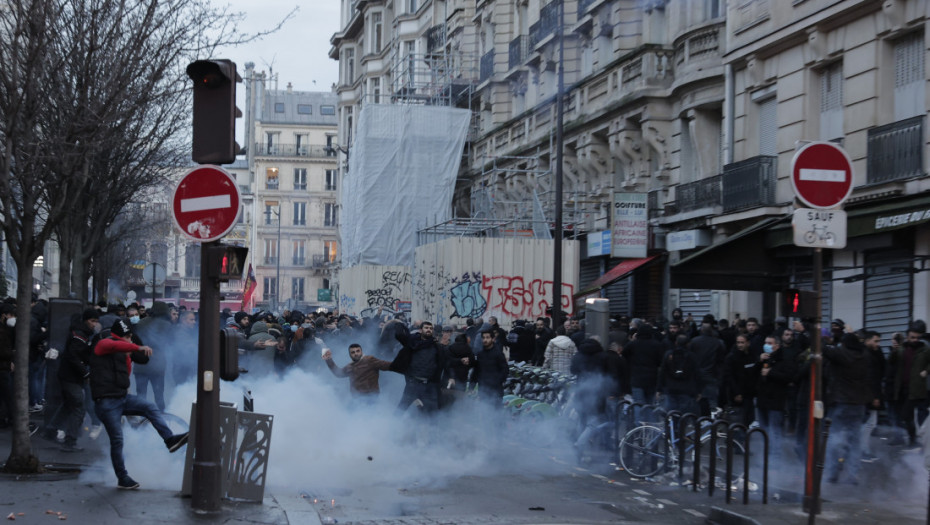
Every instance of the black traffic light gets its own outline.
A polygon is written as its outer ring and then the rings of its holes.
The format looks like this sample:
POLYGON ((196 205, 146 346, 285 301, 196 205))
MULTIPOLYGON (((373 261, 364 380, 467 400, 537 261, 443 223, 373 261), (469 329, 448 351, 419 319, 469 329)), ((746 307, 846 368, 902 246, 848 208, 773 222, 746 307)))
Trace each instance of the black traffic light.
POLYGON ((239 149, 235 141, 235 119, 242 116, 236 105, 236 83, 242 81, 237 72, 235 63, 224 58, 216 60, 198 60, 188 65, 186 69, 187 74, 194 82, 193 113, 193 140, 192 159, 199 164, 228 164, 234 162, 239 149))
POLYGON ((783 315, 786 317, 807 318, 815 318, 820 316, 816 308, 817 296, 816 292, 812 291, 796 289, 788 289, 784 291, 783 315))
POLYGON ((245 269, 245 263, 249 248, 220 244, 208 247, 207 254, 207 261, 202 261, 203 267, 203 273, 207 278, 211 278, 223 282, 227 282, 233 280, 241 279, 245 269))
POLYGON ((238 354, 239 332, 234 328, 225 328, 220 330, 220 379, 227 381, 234 381, 239 377, 238 354))

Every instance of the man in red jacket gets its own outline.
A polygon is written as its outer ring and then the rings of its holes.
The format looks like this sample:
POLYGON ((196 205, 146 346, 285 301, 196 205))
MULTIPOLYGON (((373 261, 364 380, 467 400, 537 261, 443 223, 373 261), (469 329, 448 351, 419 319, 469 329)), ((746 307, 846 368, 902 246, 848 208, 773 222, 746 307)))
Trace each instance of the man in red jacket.
POLYGON ((133 415, 142 416, 149 420, 163 439, 170 452, 175 452, 188 442, 188 433, 174 435, 163 418, 162 413, 155 404, 146 399, 128 394, 132 362, 143 364, 147 362, 152 353, 152 347, 138 345, 132 342, 132 326, 126 319, 119 319, 112 325, 110 337, 101 340, 95 345, 91 359, 91 390, 95 403, 95 412, 104 425, 110 441, 111 461, 121 489, 137 489, 140 485, 128 475, 123 458, 123 438, 121 422, 122 415, 133 415))

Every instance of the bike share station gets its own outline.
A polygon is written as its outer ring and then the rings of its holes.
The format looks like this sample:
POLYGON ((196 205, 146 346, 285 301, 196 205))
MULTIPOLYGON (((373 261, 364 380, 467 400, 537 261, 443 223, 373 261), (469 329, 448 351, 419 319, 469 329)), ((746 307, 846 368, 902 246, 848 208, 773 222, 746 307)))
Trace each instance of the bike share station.
POLYGON ((242 82, 232 61, 222 59, 196 61, 187 66, 187 74, 194 81, 192 158, 199 166, 192 169, 179 181, 172 198, 174 224, 185 237, 201 244, 201 267, 198 350, 197 399, 191 410, 190 444, 187 448, 182 494, 191 496, 193 510, 204 512, 219 512, 221 497, 262 502, 267 472, 273 416, 251 412, 251 400, 246 396, 244 411, 238 410, 234 403, 220 403, 220 380, 233 381, 238 377, 238 333, 233 329, 220 329, 220 283, 243 278, 248 248, 222 244, 217 242, 234 228, 240 212, 241 197, 234 176, 217 165, 232 163, 239 149, 235 141, 235 119, 242 114, 235 105, 236 82, 242 82))

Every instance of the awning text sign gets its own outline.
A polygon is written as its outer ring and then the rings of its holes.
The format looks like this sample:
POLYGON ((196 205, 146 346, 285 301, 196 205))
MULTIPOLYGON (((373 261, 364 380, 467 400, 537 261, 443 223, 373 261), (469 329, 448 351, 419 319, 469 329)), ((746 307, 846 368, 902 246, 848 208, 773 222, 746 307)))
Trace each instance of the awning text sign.
POLYGON ((613 256, 627 258, 641 258, 646 256, 648 241, 648 214, 647 193, 631 193, 615 192, 614 197, 612 220, 612 234, 611 243, 613 256))

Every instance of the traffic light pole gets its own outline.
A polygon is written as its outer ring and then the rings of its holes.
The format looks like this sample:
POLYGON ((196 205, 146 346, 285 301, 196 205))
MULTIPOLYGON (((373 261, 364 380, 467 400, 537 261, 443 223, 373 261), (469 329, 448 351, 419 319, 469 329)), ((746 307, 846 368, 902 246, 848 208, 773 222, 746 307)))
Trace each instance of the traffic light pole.
POLYGON ((805 489, 803 503, 803 510, 809 513, 809 524, 813 525, 815 521, 815 516, 821 512, 820 489, 821 474, 817 468, 817 461, 825 452, 825 442, 822 447, 820 436, 822 429, 823 415, 822 386, 822 342, 821 337, 822 315, 822 269, 823 265, 822 248, 814 248, 813 261, 813 283, 816 296, 815 306, 816 310, 816 320, 811 339, 811 360, 807 447, 807 453, 805 473, 805 489))
POLYGON ((220 426, 219 357, 219 279, 210 277, 207 269, 211 260, 209 250, 219 244, 216 242, 201 244, 201 264, 198 373, 197 386, 197 415, 196 419, 192 479, 192 508, 199 511, 212 512, 220 510, 222 469, 221 458, 220 426))

